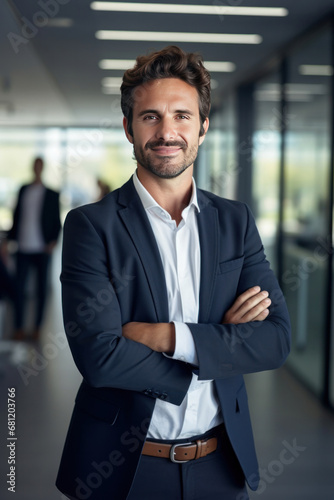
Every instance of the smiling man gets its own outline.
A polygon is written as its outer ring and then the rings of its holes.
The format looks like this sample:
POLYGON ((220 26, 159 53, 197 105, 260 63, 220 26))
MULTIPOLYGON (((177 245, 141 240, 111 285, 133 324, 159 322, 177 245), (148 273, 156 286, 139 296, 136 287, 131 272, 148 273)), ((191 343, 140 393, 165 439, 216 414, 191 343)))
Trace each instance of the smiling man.
POLYGON ((133 145, 137 167, 132 179, 97 203, 71 210, 65 222, 62 275, 64 324, 74 359, 83 376, 66 441, 57 481, 58 488, 70 499, 161 500, 247 500, 246 483, 255 490, 259 479, 243 374, 277 368, 285 361, 290 345, 290 326, 284 299, 263 252, 263 248, 251 214, 244 204, 223 199, 197 188, 193 176, 193 164, 209 126, 210 94, 210 77, 199 56, 173 46, 147 56, 138 57, 135 66, 124 74, 122 88, 123 124, 127 138, 133 145))

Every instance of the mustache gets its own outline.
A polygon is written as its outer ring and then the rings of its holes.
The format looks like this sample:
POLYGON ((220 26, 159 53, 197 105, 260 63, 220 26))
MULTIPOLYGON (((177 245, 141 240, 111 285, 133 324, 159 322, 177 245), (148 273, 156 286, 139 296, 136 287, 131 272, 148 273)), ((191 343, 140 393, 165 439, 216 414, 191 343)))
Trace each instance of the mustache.
POLYGON ((186 149, 187 146, 185 142, 181 141, 164 141, 158 140, 156 141, 150 141, 145 145, 145 149, 153 149, 159 147, 178 147, 182 149, 186 149))

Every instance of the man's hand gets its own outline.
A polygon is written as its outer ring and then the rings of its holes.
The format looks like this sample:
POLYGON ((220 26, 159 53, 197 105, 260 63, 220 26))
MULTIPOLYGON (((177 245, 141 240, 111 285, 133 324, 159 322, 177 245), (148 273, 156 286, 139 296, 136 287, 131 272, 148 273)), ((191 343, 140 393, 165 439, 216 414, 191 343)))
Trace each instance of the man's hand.
POLYGON ((143 344, 155 351, 160 352, 164 352, 169 355, 173 355, 175 348, 175 330, 174 323, 154 323, 134 322, 130 322, 122 326, 123 337, 143 344))
POLYGON ((224 315, 222 323, 225 324, 238 324, 253 321, 263 321, 268 316, 269 312, 268 308, 272 302, 268 297, 268 291, 261 291, 260 286, 255 286, 242 293, 235 301, 229 310, 224 315))

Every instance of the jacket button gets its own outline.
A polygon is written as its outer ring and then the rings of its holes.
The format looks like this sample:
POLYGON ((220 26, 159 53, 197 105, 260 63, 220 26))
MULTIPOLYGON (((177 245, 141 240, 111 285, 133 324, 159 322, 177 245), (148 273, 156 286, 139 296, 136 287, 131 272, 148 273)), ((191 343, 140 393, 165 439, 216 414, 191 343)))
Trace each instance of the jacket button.
POLYGON ((146 395, 152 396, 152 390, 150 389, 146 389, 144 392, 145 396, 146 395))
POLYGON ((166 400, 168 396, 166 393, 162 393, 160 396, 161 401, 162 400, 166 400))

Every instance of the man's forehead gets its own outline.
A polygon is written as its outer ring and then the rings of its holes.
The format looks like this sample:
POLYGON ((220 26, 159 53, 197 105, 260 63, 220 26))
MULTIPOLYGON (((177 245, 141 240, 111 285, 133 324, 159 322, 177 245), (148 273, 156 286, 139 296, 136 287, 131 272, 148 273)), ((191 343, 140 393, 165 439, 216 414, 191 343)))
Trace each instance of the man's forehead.
POLYGON ((167 104, 174 104, 176 109, 185 109, 190 106, 198 108, 198 93, 196 88, 177 78, 167 78, 161 79, 152 80, 143 84, 135 89, 133 94, 134 102, 134 108, 141 109, 148 106, 150 107, 154 106, 163 107, 167 104))

